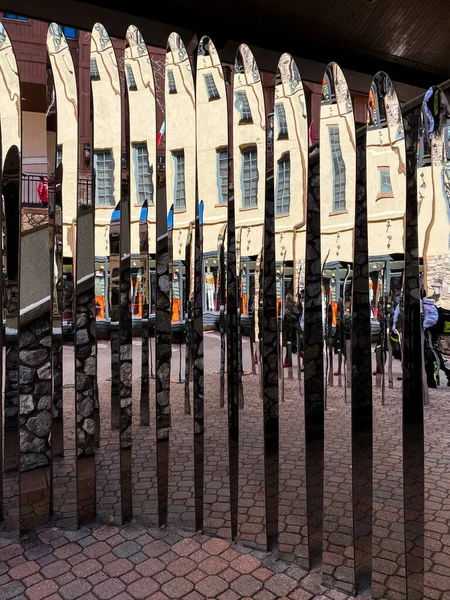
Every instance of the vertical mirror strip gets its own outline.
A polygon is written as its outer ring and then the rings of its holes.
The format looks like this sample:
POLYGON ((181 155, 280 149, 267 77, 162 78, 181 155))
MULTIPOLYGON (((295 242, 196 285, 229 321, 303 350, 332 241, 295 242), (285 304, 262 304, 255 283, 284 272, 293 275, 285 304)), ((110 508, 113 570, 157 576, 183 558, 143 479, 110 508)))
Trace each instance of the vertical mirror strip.
MULTIPOLYGON (((49 198, 50 250, 50 281, 52 301, 52 339, 53 399, 52 438, 53 466, 52 474, 54 519, 69 524, 76 522, 76 483, 74 477, 66 478, 67 468, 73 473, 74 461, 73 449, 64 433, 64 420, 72 431, 72 423, 66 417, 72 416, 74 391, 67 384, 64 392, 63 381, 73 381, 73 368, 63 370, 63 352, 64 336, 72 336, 76 325, 74 321, 74 263, 76 248, 76 224, 78 195, 79 187, 87 187, 78 180, 78 107, 76 73, 67 41, 60 27, 53 22, 49 27, 47 35, 47 49, 50 64, 48 72, 53 81, 48 80, 54 87, 54 96, 49 92, 50 105, 47 115, 48 131, 56 124, 56 147, 48 148, 56 153, 54 192, 49 198), (55 114, 53 107, 58 108, 55 114), (56 118, 56 123, 51 122, 56 118)), ((68 348, 65 352, 70 355, 72 350, 68 348)), ((48 133, 47 140, 52 139, 48 133)))
POLYGON ((341 337, 339 305, 345 306, 344 289, 342 285, 348 266, 353 277, 347 285, 350 296, 347 306, 348 314, 355 318, 351 300, 355 274, 353 260, 354 246, 356 171, 356 144, 353 106, 348 86, 342 71, 335 62, 327 66, 323 79, 320 115, 320 185, 321 244, 324 346, 325 426, 324 501, 323 580, 326 585, 352 594, 355 588, 354 539, 354 518, 352 502, 351 423, 351 405, 347 402, 346 365, 342 360, 342 350, 345 340, 341 337))
MULTIPOLYGON (((111 352, 111 428, 120 430, 120 357, 119 353, 120 273, 120 238, 111 239, 110 223, 114 209, 119 202, 122 192, 122 133, 121 88, 115 52, 110 37, 102 24, 98 23, 93 26, 91 41, 90 70, 93 109, 93 165, 95 192, 95 257, 104 269, 104 275, 98 276, 106 282, 104 296, 107 296, 107 303, 98 298, 99 312, 96 323, 98 335, 103 328, 103 335, 109 335, 111 352), (111 241, 115 245, 117 252, 109 259, 111 241), (102 108, 108 105, 108 115, 102 108)), ((113 217, 120 223, 120 213, 113 217)))
POLYGON ((55 205, 55 182, 57 133, 55 94, 51 73, 48 69, 49 79, 47 89, 47 174, 41 174, 37 192, 40 201, 39 218, 35 219, 23 202, 21 211, 20 268, 19 367, 20 430, 21 437, 20 468, 20 531, 29 531, 48 520, 52 506, 51 490, 52 468, 52 395, 53 389, 51 312, 52 314, 51 282, 53 271, 53 233, 49 226, 49 204, 55 205))
MULTIPOLYGON (((308 152, 309 148, 307 111, 305 91, 297 65, 289 54, 283 54, 278 62, 275 84, 275 98, 273 132, 275 195, 274 201, 277 273, 276 300, 278 316, 281 320, 281 351, 278 359, 284 390, 280 395, 280 467, 279 519, 280 525, 279 548, 281 557, 307 568, 307 548, 304 447, 304 427, 302 376, 303 362, 301 356, 303 349, 303 284, 301 275, 304 269, 306 232, 307 184, 308 152), (292 506, 291 510, 284 510, 283 506, 292 506)), ((255 277, 259 279, 259 256, 257 261, 255 277)), ((259 290, 260 305, 264 296, 263 290, 259 290)), ((263 327, 258 327, 260 337, 263 327)))
MULTIPOLYGON (((239 398, 238 359, 238 301, 237 278, 237 252, 236 235, 234 181, 234 126, 228 139, 228 156, 229 160, 228 177, 227 258, 226 276, 227 280, 226 317, 226 329, 227 351, 226 361, 227 369, 227 401, 228 423, 228 454, 230 497, 231 538, 236 541, 238 530, 239 455, 239 398), (233 168, 230 168, 230 161, 233 161, 233 168)), ((233 80, 233 94, 235 83, 233 80)))
POLYGON ((173 265, 172 288, 172 306, 171 327, 174 359, 180 357, 180 361, 173 360, 174 375, 178 371, 178 378, 172 377, 171 395, 174 399, 174 407, 183 407, 184 394, 184 416, 179 415, 173 421, 173 434, 171 442, 170 487, 174 493, 169 510, 174 518, 192 523, 195 519, 195 487, 192 475, 189 490, 181 489, 177 475, 181 471, 194 474, 195 462, 192 447, 192 417, 193 359, 195 350, 193 342, 194 330, 194 262, 193 258, 195 245, 194 235, 196 208, 196 105, 193 70, 189 54, 178 33, 171 33, 168 39, 166 58, 165 106, 167 127, 166 142, 166 184, 168 205, 173 205, 172 238, 173 242, 171 259, 173 265), (183 379, 181 354, 183 350, 183 338, 185 338, 184 353, 185 374, 183 379), (186 496, 194 501, 186 503, 186 496), (186 457, 187 448, 191 448, 186 457), (191 440, 187 447, 186 440, 191 440))
MULTIPOLYGON (((450 108, 448 86, 446 92, 434 85, 426 91, 422 105, 419 135, 417 173, 419 262, 422 305, 423 327, 424 392, 424 398, 428 404, 426 411, 431 412, 434 405, 440 415, 442 407, 441 400, 445 387, 450 385, 450 366, 447 360, 450 346, 450 108)), ((424 597, 430 597, 435 594, 435 576, 449 547, 444 542, 437 547, 429 541, 431 536, 435 537, 436 522, 449 523, 446 512, 446 505, 441 499, 442 492, 440 482, 444 480, 446 467, 440 460, 443 440, 440 434, 436 435, 434 427, 426 423, 425 430, 427 455, 425 487, 427 518, 425 522, 425 565, 433 564, 424 574, 424 597), (428 456, 435 456, 431 474, 428 456)), ((415 586, 420 583, 420 576, 417 572, 415 581, 410 582, 415 586)), ((409 569, 422 566, 413 563, 409 569)), ((416 557, 420 557, 420 550, 415 552, 416 557)), ((420 537, 415 544, 420 544, 420 537)))
POLYGON ((132 232, 134 223, 139 219, 140 225, 140 237, 132 235, 130 242, 132 261, 132 270, 131 274, 134 287, 132 292, 133 306, 133 324, 140 318, 142 328, 141 369, 141 409, 140 413, 141 425, 149 425, 150 414, 149 405, 150 398, 149 367, 151 363, 151 344, 149 340, 150 324, 150 255, 155 256, 155 240, 154 231, 156 212, 156 91, 152 64, 145 41, 137 28, 132 25, 127 29, 125 52, 125 78, 127 89, 129 124, 129 176, 130 216, 132 232), (137 263, 136 256, 140 258, 139 267, 136 271, 137 263))
MULTIPOLYGON (((264 241, 264 224, 267 165, 267 116, 261 75, 252 52, 246 44, 241 44, 236 52, 233 94, 233 158, 235 229, 236 237, 236 266, 238 310, 238 371, 240 447, 240 463, 246 467, 239 475, 239 485, 242 491, 242 502, 239 507, 240 519, 240 540, 253 543, 262 548, 267 545, 267 528, 265 506, 262 500, 265 493, 264 431, 265 423, 270 427, 273 413, 270 417, 260 410, 259 378, 253 371, 251 364, 255 357, 251 355, 251 312, 256 310, 254 322, 260 322, 259 307, 254 301, 255 287, 255 263, 264 241), (251 514, 254 509, 261 511, 257 523, 252 523, 251 514)), ((278 525, 274 522, 271 533, 278 525)), ((264 274, 264 262, 260 268, 264 274)), ((276 403, 278 398, 273 397, 272 401, 276 403)), ((230 362, 228 368, 233 368, 230 362)))
POLYGON ((262 361, 264 393, 263 399, 264 415, 264 449, 266 524, 266 544, 267 550, 274 550, 278 545, 279 465, 279 415, 277 363, 278 359, 278 349, 276 341, 277 322, 276 309, 276 267, 275 244, 274 191, 274 178, 269 179, 266 173, 266 184, 264 226, 264 258, 263 265, 264 299, 262 320, 263 330, 263 356, 262 361))
POLYGON ((20 83, 16 58, 8 33, 0 22, 0 68, 2 76, 0 80, 0 109, 1 129, 2 185, 5 230, 4 245, 5 275, 4 297, 5 303, 5 361, 3 415, 2 427, 4 427, 3 445, 4 453, 3 457, 5 517, 4 529, 18 532, 20 443, 19 430, 19 264, 21 217, 21 196, 22 192, 21 163, 22 123, 20 83))
POLYGON ((195 501, 195 528, 198 532, 203 529, 204 513, 204 451, 205 441, 204 436, 205 432, 204 413, 204 349, 203 322, 203 220, 204 203, 200 201, 196 209, 195 234, 195 270, 194 293, 194 323, 193 354, 194 386, 194 475, 195 501))
MULTIPOLYGON (((225 239, 227 235, 227 224, 222 225, 218 238, 218 259, 219 295, 218 299, 220 312, 219 317, 220 345, 220 407, 225 407, 225 380, 226 358, 226 317, 225 313, 226 303, 226 280, 225 257, 225 239)), ((228 180, 226 184, 228 187, 228 180)))
MULTIPOLYGON (((404 588, 404 562, 402 488, 398 483, 402 478, 402 463, 392 464, 390 457, 401 445, 401 434, 398 395, 384 394, 385 371, 393 388, 400 386, 402 352, 395 352, 386 366, 384 332, 388 328, 390 345, 399 349, 403 332, 400 309, 403 313, 401 296, 404 273, 404 252, 406 189, 405 146, 400 105, 392 83, 386 73, 380 72, 375 75, 370 89, 367 112, 366 167, 366 183, 363 178, 362 164, 358 163, 361 186, 366 186, 368 253, 368 272, 365 276, 364 284, 358 292, 358 297, 364 300, 359 318, 360 325, 354 334, 360 345, 354 347, 354 361, 360 361, 359 373, 363 365, 363 332, 369 330, 369 317, 373 349, 372 358, 366 359, 365 373, 360 384, 355 377, 353 386, 358 392, 359 401, 354 423, 354 440, 360 443, 360 453, 364 448, 363 441, 369 450, 372 444, 370 437, 364 442, 372 416, 372 408, 369 398, 363 399, 369 385, 363 379, 373 379, 373 437, 374 441, 373 472, 373 519, 368 508, 364 524, 364 513, 359 509, 360 525, 370 532, 370 521, 373 520, 373 540, 372 593, 374 598, 390 598, 394 587, 404 588), (385 422, 396 423, 398 427, 386 428, 385 422), (386 565, 384 558, 389 558, 390 564, 386 565), (393 370, 398 377, 393 378, 393 370)), ((355 486, 360 478, 359 488, 363 506, 370 504, 370 479, 368 458, 365 476, 356 464, 354 472, 355 486)), ((356 559, 361 568, 370 569, 370 547, 361 547, 365 536, 363 528, 356 549, 356 559)), ((357 243, 363 242, 365 232, 358 228, 357 243)), ((364 455, 360 456, 360 464, 364 464, 364 455)), ((362 146, 358 146, 358 152, 363 152, 362 146)))
POLYGON ((142 343, 141 366, 140 419, 141 426, 150 426, 150 392, 149 369, 149 240, 148 213, 148 204, 146 199, 142 206, 140 214, 139 225, 141 284, 143 297, 142 302, 142 330, 141 339, 142 343))
POLYGON ((172 267, 173 205, 166 214, 166 197, 159 196, 158 200, 156 220, 156 323, 155 328, 156 338, 155 342, 156 362, 156 425, 157 459, 158 501, 158 520, 160 528, 167 525, 168 507, 169 447, 169 436, 171 423, 170 404, 170 363, 172 355, 171 346, 171 273, 172 267))
POLYGON ((62 277, 63 263, 62 230, 62 195, 63 173, 62 158, 58 160, 57 150, 60 145, 60 140, 58 132, 58 101, 52 68, 50 59, 47 65, 47 79, 46 83, 47 105, 46 122, 47 128, 48 164, 54 166, 50 174, 50 188, 48 194, 49 250, 51 310, 51 321, 50 356, 52 371, 52 386, 51 390, 52 416, 51 438, 52 442, 52 468, 51 479, 53 484, 54 468, 53 459, 63 455, 63 434, 62 361, 63 352, 62 335, 62 277))
MULTIPOLYGON (((87 177, 84 189, 80 186, 76 201, 76 233, 73 274, 74 284, 74 310, 75 398, 76 464, 77 490, 77 509, 78 525, 82 526, 92 522, 97 513, 97 492, 96 449, 100 444, 100 421, 99 392, 97 382, 98 369, 97 354, 96 320, 97 316, 96 281, 104 282, 105 272, 99 269, 98 276, 95 270, 95 220, 96 184, 93 164, 94 128, 95 113, 91 78, 97 74, 90 72, 89 77, 91 82, 87 98, 82 92, 82 74, 77 77, 79 115, 84 109, 89 111, 86 135, 88 141, 84 145, 84 158, 87 177)), ((78 155, 84 132, 79 124, 77 133, 76 162, 78 166, 78 155)), ((78 49, 83 52, 89 52, 89 46, 78 49)), ((100 317, 103 316, 100 305, 100 317)))
POLYGON ((403 116, 403 121, 406 149, 406 189, 404 311, 403 354, 403 405, 403 459, 405 543, 406 591, 408 600, 418 600, 423 597, 424 573, 424 521, 425 517, 424 432, 424 419, 422 365, 422 329, 419 276, 417 178, 417 146, 419 138, 420 114, 420 107, 403 116))
MULTIPOLYGON (((202 315, 203 338, 193 342, 195 349, 201 342, 203 349, 204 440, 204 532, 210 534, 229 537, 230 520, 228 503, 223 503, 229 492, 227 477, 227 460, 228 442, 225 403, 226 333, 226 237, 228 201, 228 173, 229 169, 228 140, 227 89, 230 82, 226 83, 219 55, 211 39, 205 35, 199 42, 197 50, 196 69, 196 134, 198 207, 201 212, 197 215, 196 223, 203 240, 195 239, 196 257, 196 282, 194 308, 196 315, 195 336, 200 334, 200 310, 202 315), (198 261, 200 246, 202 247, 202 260, 198 261)), ((197 375, 201 376, 201 370, 195 370, 194 387, 197 375)), ((195 359, 193 368, 198 369, 195 359)))
MULTIPOLYGON (((0 366, 0 388, 1 392, 0 409, 0 524, 4 519, 5 515, 4 500, 4 406, 4 359, 5 337, 5 325, 4 321, 5 317, 5 278, 6 274, 5 267, 5 245, 4 241, 5 237, 4 222, 5 214, 4 202, 0 208, 0 219, 1 225, 0 230, 2 238, 2 243, 0 246, 0 263, 1 267, 0 280, 0 313, 2 316, 2 322, 0 330, 0 349, 1 353, 0 366)), ((3 167, 1 137, 1 117, 0 119, 0 193, 3 197, 2 189, 3 183, 3 167)))
POLYGON ((369 297, 369 275, 368 270, 369 252, 368 229, 368 207, 366 155, 366 135, 360 132, 356 141, 356 203, 354 233, 353 279, 351 305, 351 388, 352 474, 354 557, 354 591, 361 593, 370 587, 372 582, 372 513, 373 429, 372 374, 371 317, 369 297))
POLYGON ((130 218, 131 214, 130 197, 130 149, 126 147, 126 141, 130 139, 129 114, 129 92, 125 93, 122 85, 121 93, 124 97, 124 122, 122 118, 122 126, 121 147, 125 149, 125 165, 123 163, 123 152, 122 156, 122 171, 125 166, 125 175, 121 176, 120 223, 120 285, 119 334, 120 396, 120 474, 121 496, 121 515, 122 523, 130 521, 133 515, 132 496, 132 401, 133 397, 132 390, 133 371, 132 366, 132 334, 131 293, 131 235, 130 218))
POLYGON ((6 273, 5 293, 6 333, 5 338, 6 353, 5 376, 4 429, 4 447, 5 501, 8 507, 5 511, 6 525, 6 530, 17 532, 21 531, 20 516, 18 520, 20 501, 20 478, 21 450, 19 432, 20 415, 19 410, 19 295, 20 291, 19 282, 20 245, 21 203, 21 168, 20 149, 14 145, 9 147, 4 156, 2 174, 2 191, 4 200, 6 231, 6 273))
POLYGON ((309 568, 321 562, 322 556, 323 510, 324 427, 323 326, 321 279, 322 266, 321 260, 320 213, 320 187, 317 183, 320 173, 318 156, 309 156, 308 177, 308 189, 306 231, 305 274, 304 321, 304 401, 305 423, 305 450, 308 538, 308 558, 309 568))

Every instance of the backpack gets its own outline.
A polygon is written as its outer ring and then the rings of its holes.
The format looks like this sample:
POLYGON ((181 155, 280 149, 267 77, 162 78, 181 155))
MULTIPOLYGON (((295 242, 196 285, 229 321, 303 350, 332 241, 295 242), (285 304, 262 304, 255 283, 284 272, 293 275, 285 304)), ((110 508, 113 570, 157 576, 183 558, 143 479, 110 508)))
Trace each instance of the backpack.
POLYGON ((399 336, 393 332, 390 335, 390 337, 392 352, 393 357, 398 360, 401 360, 402 356, 401 351, 401 347, 399 339, 399 336))
POLYGON ((442 336, 450 336, 450 310, 440 307, 438 309, 439 318, 436 326, 437 332, 442 336))

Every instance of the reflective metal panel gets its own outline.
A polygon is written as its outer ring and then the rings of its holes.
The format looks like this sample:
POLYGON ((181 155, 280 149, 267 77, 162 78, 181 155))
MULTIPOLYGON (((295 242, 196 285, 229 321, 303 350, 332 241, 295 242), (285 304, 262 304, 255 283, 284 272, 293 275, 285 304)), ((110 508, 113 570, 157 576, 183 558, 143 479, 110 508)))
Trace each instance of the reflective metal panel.
MULTIPOLYGON (((226 332, 226 237, 228 202, 228 179, 229 171, 227 94, 228 88, 218 53, 211 39, 205 35, 199 42, 196 65, 196 115, 198 200, 203 205, 203 225, 198 227, 202 235, 202 261, 196 264, 200 270, 198 285, 195 289, 197 305, 193 308, 199 320, 201 303, 203 337, 201 341, 203 349, 204 425, 204 531, 229 538, 230 516, 228 504, 223 504, 229 493, 227 466, 228 437, 227 432, 227 412, 224 408, 225 404, 226 332)), ((194 378, 194 410, 196 396, 194 378)), ((193 350, 198 346, 193 339, 193 350)), ((196 324, 195 330, 197 336, 199 331, 196 324)), ((196 237, 196 252, 199 247, 196 237)))
POLYGON ((152 359, 149 338, 149 320, 150 316, 149 305, 149 254, 155 255, 155 240, 154 231, 156 215, 156 91, 152 65, 145 41, 137 28, 132 25, 127 29, 125 53, 125 73, 129 111, 128 125, 129 129, 130 207, 130 216, 132 224, 140 218, 140 239, 132 235, 130 246, 132 256, 140 255, 140 267, 136 276, 136 290, 133 294, 133 320, 140 317, 142 325, 142 344, 141 415, 141 425, 149 425, 149 365, 152 359), (144 207, 146 215, 144 220, 143 214, 144 207))
MULTIPOLYGON (((76 209, 77 221, 75 245, 73 252, 73 268, 74 294, 73 303, 75 371, 75 397, 76 481, 77 517, 79 526, 92 522, 97 513, 96 472, 95 455, 96 449, 100 444, 100 415, 97 379, 98 369, 98 354, 96 334, 95 261, 95 179, 90 162, 90 189, 85 197, 79 189, 76 199, 76 209)), ((67 169, 73 169, 75 163, 78 167, 78 150, 82 132, 81 126, 77 131, 76 144, 67 129, 68 140, 64 147, 68 160, 67 169)), ((78 78, 77 83, 78 88, 77 103, 79 112, 85 107, 90 109, 90 118, 88 122, 88 138, 91 148, 93 132, 93 100, 92 93, 88 95, 86 105, 81 87, 82 83, 78 78)), ((66 208, 63 204, 63 210, 72 211, 72 206, 69 202, 66 208)), ((70 193, 74 193, 73 180, 70 193)))
POLYGON ((5 155, 2 167, 2 192, 4 200, 5 222, 6 226, 5 235, 6 240, 5 249, 5 273, 6 353, 4 419, 4 455, 3 459, 5 500, 6 506, 4 512, 7 530, 18 531, 22 528, 18 519, 20 498, 19 494, 20 484, 19 466, 20 464, 19 425, 20 420, 19 405, 19 291, 20 224, 21 220, 21 176, 20 152, 18 146, 11 146, 5 155))
MULTIPOLYGON (((96 288, 95 299, 98 313, 96 319, 96 334, 105 338, 107 343, 99 345, 98 364, 98 389, 100 406, 103 398, 108 394, 110 381, 111 408, 105 415, 111 423, 112 429, 119 429, 119 436, 111 436, 115 444, 119 443, 119 448, 111 456, 118 473, 122 474, 120 462, 121 389, 120 372, 121 364, 119 331, 120 297, 120 241, 118 236, 114 238, 115 249, 111 248, 111 238, 120 232, 119 218, 121 213, 117 214, 117 232, 111 232, 110 227, 115 208, 120 202, 122 195, 122 137, 121 88, 117 60, 111 39, 103 26, 98 22, 92 29, 90 52, 90 77, 91 81, 93 125, 92 162, 94 178, 95 234, 94 250, 96 261, 96 288), (111 373, 107 366, 107 357, 110 352, 111 373)), ((121 494, 121 476, 111 479, 108 494, 102 493, 97 499, 97 509, 99 514, 115 515, 122 514, 119 506, 121 494)), ((97 474, 104 480, 108 478, 109 472, 106 466, 97 474)), ((105 439, 105 444, 111 437, 110 433, 105 439)))
MULTIPOLYGON (((64 421, 70 424, 68 431, 72 431, 74 391, 63 387, 63 381, 73 381, 73 370, 66 367, 63 373, 63 336, 72 333, 75 328, 74 317, 74 263, 76 248, 76 224, 78 193, 78 104, 76 75, 68 43, 60 27, 53 22, 49 27, 47 35, 47 50, 49 58, 47 81, 47 151, 52 153, 48 164, 54 164, 54 192, 49 195, 50 255, 50 285, 52 301, 52 365, 53 379, 52 402, 53 407, 52 424, 52 508, 56 523, 63 523, 67 526, 75 526, 77 513, 76 488, 76 472, 72 447, 64 433, 64 421)), ((68 349, 66 354, 71 355, 72 350, 68 349)))
POLYGON ((205 431, 204 416, 204 347, 203 324, 203 243, 203 220, 204 202, 200 201, 196 210, 195 237, 195 269, 193 318, 194 316, 193 357, 194 383, 194 469, 195 515, 195 529, 198 531, 203 529, 204 513, 204 448, 205 444, 204 435, 205 431))
MULTIPOLYGON (((93 164, 95 179, 95 227, 96 231, 95 254, 109 258, 109 242, 103 238, 109 226, 112 210, 119 200, 121 192, 121 95, 119 75, 115 53, 110 38, 102 24, 98 23, 93 27, 91 41, 90 71, 93 106, 93 164)), ((119 428, 120 398, 118 331, 118 304, 107 320, 106 308, 112 312, 113 306, 101 306, 101 314, 110 333, 111 353, 111 423, 113 428, 119 428)), ((112 270, 110 266, 109 271, 111 276, 112 270)))
POLYGON ((194 482, 192 478, 188 488, 179 489, 177 471, 194 472, 193 452, 189 452, 187 463, 184 456, 187 448, 192 448, 192 420, 190 404, 193 376, 193 356, 194 348, 191 342, 193 334, 194 276, 194 245, 193 232, 196 209, 196 157, 195 94, 192 68, 188 52, 179 35, 173 32, 168 38, 165 72, 166 150, 166 176, 167 206, 173 206, 172 254, 170 258, 173 262, 172 291, 172 310, 171 323, 174 358, 171 395, 173 399, 174 411, 184 410, 184 416, 178 413, 178 418, 173 420, 173 435, 171 439, 171 489, 175 494, 169 508, 175 519, 181 519, 186 523, 193 523, 194 515, 188 499, 194 497, 194 482), (180 357, 184 349, 184 378, 179 367, 182 363, 180 357))
MULTIPOLYGON (((375 375, 373 391, 374 405, 374 432, 377 442, 374 455, 374 529, 373 534, 374 556, 380 556, 384 548, 389 547, 392 565, 389 569, 392 577, 387 577, 384 568, 379 569, 379 560, 373 562, 373 594, 375 598, 391 597, 391 586, 394 576, 398 586, 404 586, 404 548, 398 543, 400 523, 403 519, 402 510, 389 514, 392 504, 402 505, 402 490, 394 483, 401 479, 401 464, 393 465, 388 463, 389 457, 378 448, 389 449, 393 453, 400 444, 400 429, 398 405, 388 392, 384 400, 385 376, 390 377, 392 387, 401 385, 397 377, 388 374, 387 351, 381 329, 384 325, 384 316, 389 307, 390 314, 386 316, 390 342, 389 347, 398 346, 403 334, 402 319, 393 316, 404 307, 399 303, 402 291, 392 273, 396 271, 403 277, 405 263, 404 258, 406 185, 405 142, 400 107, 392 82, 385 73, 381 72, 375 76, 370 89, 367 117, 366 163, 367 177, 367 225, 369 256, 369 290, 370 310, 369 314, 375 337, 373 360, 369 367, 375 375), (392 423, 398 422, 398 435, 386 430, 383 424, 387 418, 392 423), (388 478, 390 494, 386 497, 388 478), (383 287, 386 294, 382 298, 383 287)), ((361 440, 368 423, 363 413, 372 409, 366 397, 366 409, 360 404, 359 420, 355 421, 355 433, 361 440)), ((392 370, 401 377, 401 364, 396 351, 392 370)), ((359 397, 363 400, 367 386, 362 382, 359 388, 359 397)), ((355 356, 361 355, 361 349, 355 350, 355 356)))
MULTIPOLYGON (((280 403, 280 506, 295 502, 295 508, 289 516, 285 510, 280 510, 280 553, 307 568, 306 498, 305 493, 304 435, 299 434, 305 427, 298 383, 301 379, 302 361, 300 354, 303 348, 299 343, 302 310, 300 277, 305 261, 308 152, 308 124, 305 93, 297 65, 289 54, 283 54, 279 61, 276 78, 273 137, 275 181, 275 221, 277 270, 276 301, 280 332, 281 348, 279 354, 279 368, 281 372, 280 403)), ((263 288, 260 293, 262 302, 264 294, 263 288)), ((259 326, 260 336, 263 329, 259 326)))
POLYGON ((150 402, 149 359, 149 238, 148 215, 148 204, 146 199, 141 209, 139 224, 140 252, 141 267, 141 285, 143 290, 142 311, 142 347, 141 372, 140 420, 140 424, 146 426, 150 425, 150 402))
MULTIPOLYGON (((130 196, 130 148, 125 151, 125 165, 122 157, 121 165, 125 172, 121 177, 120 220, 120 296, 119 329, 120 399, 120 474, 121 496, 121 515, 122 523, 131 520, 133 515, 132 494, 132 390, 133 380, 132 357, 132 330, 131 295, 131 234, 130 219, 131 215, 130 196)), ((130 122, 129 115, 129 86, 127 86, 128 94, 122 89, 124 96, 124 110, 125 122, 122 121, 121 142, 122 148, 129 137, 130 122)))
POLYGON ((404 305, 403 365, 403 391, 402 407, 403 425, 403 465, 406 589, 407 597, 416 600, 424 597, 424 521, 425 517, 424 432, 424 405, 422 367, 422 343, 423 336, 421 328, 418 238, 417 167, 417 149, 420 119, 420 109, 409 113, 403 122, 405 131, 407 188, 406 193, 404 305))
POLYGON ((172 251, 173 205, 166 214, 166 198, 162 196, 158 199, 156 222, 156 340, 155 348, 156 358, 156 426, 158 501, 158 521, 160 527, 167 525, 168 507, 169 447, 169 435, 171 423, 170 402, 170 361, 172 356, 171 345, 171 294, 170 289, 172 264, 171 257, 172 251))
MULTIPOLYGON (((255 303, 255 323, 259 318, 259 306, 254 301, 256 260, 263 244, 266 184, 266 163, 267 119, 261 77, 254 56, 247 45, 242 44, 236 54, 234 73, 233 102, 233 148, 234 204, 238 314, 238 343, 237 350, 239 386, 240 424, 240 463, 245 464, 246 469, 240 472, 239 482, 245 502, 240 507, 240 539, 258 544, 263 547, 267 544, 265 517, 249 526, 251 509, 265 509, 264 501, 264 417, 260 409, 259 378, 253 371, 250 339, 251 313, 255 303)), ((230 361, 227 369, 235 368, 230 361)), ((229 229, 229 243, 231 234, 229 229)))
MULTIPOLYGON (((345 77, 337 64, 331 63, 326 69, 322 84, 320 135, 320 194, 323 328, 324 338, 325 432, 323 580, 328 585, 337 587, 351 593, 355 588, 353 545, 353 513, 351 487, 351 405, 346 403, 347 391, 346 380, 347 366, 343 360, 343 348, 346 344, 345 334, 340 327, 341 314, 337 310, 345 305, 344 291, 351 292, 351 283, 346 291, 342 285, 347 268, 353 269, 356 169, 356 148, 353 106, 345 77), (335 484, 339 476, 339 485, 335 484)), ((355 314, 349 301, 348 314, 355 314)))
MULTIPOLYGON (((443 386, 450 386, 450 375, 449 362, 445 362, 450 346, 450 109, 448 95, 438 88, 434 87, 426 91, 422 107, 419 134, 417 175, 419 264, 421 268, 421 289, 424 338, 423 353, 425 372, 424 380, 425 388, 429 393, 429 410, 435 405, 440 415, 442 410, 443 386)), ((422 574, 422 541, 421 520, 422 500, 421 496, 423 448, 420 439, 417 445, 417 461, 415 465, 409 459, 408 464, 410 475, 407 480, 411 485, 409 495, 405 497, 405 517, 410 519, 406 522, 407 556, 407 589, 412 597, 419 597, 422 574), (416 538, 413 532, 413 508, 418 516, 419 526, 415 528, 416 538), (406 503, 414 494, 410 509, 406 509, 406 503)), ((442 492, 438 483, 444 479, 444 465, 439 463, 425 480, 427 499, 433 507, 432 516, 448 526, 449 522, 444 503, 437 501, 442 492)), ((434 548, 428 539, 435 527, 427 508, 427 518, 425 522, 425 565, 429 564, 427 559, 431 558, 440 564, 447 550, 446 545, 434 548)), ((425 422, 426 449, 440 458, 442 446, 442 440, 425 422)), ((433 595, 435 586, 432 571, 424 574, 424 598, 433 595)), ((417 405, 414 421, 419 432, 422 415, 417 405)), ((407 415, 412 422, 414 416, 407 415)))
POLYGON ((77 490, 77 506, 78 522, 79 526, 92 522, 97 513, 96 474, 95 454, 99 430, 99 402, 97 384, 97 359, 96 320, 94 253, 94 208, 91 197, 89 204, 79 203, 77 211, 77 232, 74 272, 75 287, 74 292, 75 328, 75 407, 77 490))
POLYGON ((54 160, 55 154, 50 140, 49 165, 49 178, 42 176, 40 185, 41 215, 39 223, 34 219, 30 219, 27 209, 22 205, 21 219, 19 295, 20 299, 19 386, 21 447, 20 456, 20 531, 29 531, 47 520, 51 511, 52 405, 52 366, 51 323, 49 228, 48 198, 55 193, 54 160), (42 247, 48 251, 42 253, 42 247))
POLYGON ((10 39, 3 25, 0 22, 0 92, 1 146, 5 228, 4 235, 5 284, 4 289, 6 327, 5 332, 5 363, 4 398, 2 411, 4 432, 2 453, 4 447, 3 464, 4 473, 5 528, 15 531, 19 529, 18 515, 19 497, 19 393, 18 389, 19 333, 19 258, 21 201, 21 174, 20 154, 22 133, 21 128, 21 97, 19 77, 16 58, 10 39))

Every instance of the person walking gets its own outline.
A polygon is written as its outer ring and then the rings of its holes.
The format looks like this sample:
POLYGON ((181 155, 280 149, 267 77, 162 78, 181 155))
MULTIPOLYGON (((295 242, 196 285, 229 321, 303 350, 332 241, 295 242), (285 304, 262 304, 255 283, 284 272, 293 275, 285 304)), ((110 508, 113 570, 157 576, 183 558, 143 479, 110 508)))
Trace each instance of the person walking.
MULTIPOLYGON (((390 338, 392 350, 392 356, 402 362, 402 351, 401 351, 403 327, 403 296, 400 292, 396 299, 396 304, 392 319, 392 326, 390 334, 390 338)), ((403 377, 397 377, 397 380, 401 381, 403 377)))
POLYGON ((292 311, 293 299, 292 295, 288 294, 285 301, 285 311, 283 319, 282 336, 282 341, 283 345, 286 349, 286 353, 285 358, 283 364, 284 367, 289 367, 293 364, 289 364, 288 355, 288 343, 292 343, 292 311))
POLYGON ((425 291, 423 289, 422 297, 424 340, 425 369, 427 380, 427 384, 429 388, 437 388, 436 377, 439 381, 439 371, 442 370, 445 374, 447 378, 447 386, 450 386, 450 369, 446 365, 438 346, 440 337, 439 324, 439 313, 435 303, 434 299, 426 297, 425 291))
POLYGON ((40 182, 37 190, 38 196, 43 207, 46 208, 48 207, 48 179, 45 175, 40 177, 40 182))

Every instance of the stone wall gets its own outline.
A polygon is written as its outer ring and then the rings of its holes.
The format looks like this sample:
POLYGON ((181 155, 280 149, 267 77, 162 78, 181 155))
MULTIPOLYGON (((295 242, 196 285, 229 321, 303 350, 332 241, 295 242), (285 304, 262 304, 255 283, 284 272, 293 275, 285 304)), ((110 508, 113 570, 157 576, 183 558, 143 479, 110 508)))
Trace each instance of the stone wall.
POLYGON ((95 303, 93 295, 89 293, 77 297, 76 337, 76 405, 77 431, 77 456, 87 456, 95 454, 97 420, 98 416, 96 394, 96 384, 97 366, 96 362, 95 313, 95 303))
MULTIPOLYGON (((20 334, 19 370, 9 373, 8 382, 11 389, 16 384, 15 379, 18 375, 20 406, 20 464, 22 472, 49 465, 51 457, 50 436, 52 420, 51 341, 51 334, 49 313, 21 327, 20 334)), ((17 352, 16 348, 10 347, 10 361, 17 352)), ((54 409, 59 411, 61 406, 54 409)))

